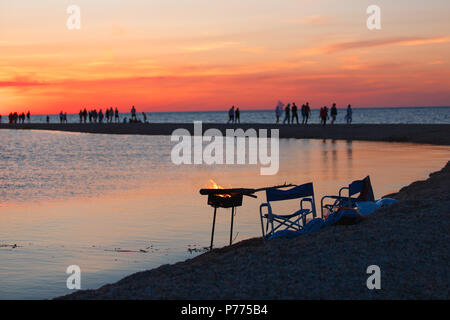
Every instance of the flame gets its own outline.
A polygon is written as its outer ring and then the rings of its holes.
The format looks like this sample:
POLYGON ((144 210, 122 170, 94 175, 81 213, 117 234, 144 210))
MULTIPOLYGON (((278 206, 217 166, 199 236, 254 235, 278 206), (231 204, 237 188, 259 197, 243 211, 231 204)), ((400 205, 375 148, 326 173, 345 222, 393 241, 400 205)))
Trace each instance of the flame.
MULTIPOLYGON (((224 187, 216 183, 214 180, 210 179, 209 180, 210 184, 209 188, 214 189, 225 189, 224 187)), ((231 197, 231 195, 227 194, 217 194, 217 196, 222 197, 231 197)))

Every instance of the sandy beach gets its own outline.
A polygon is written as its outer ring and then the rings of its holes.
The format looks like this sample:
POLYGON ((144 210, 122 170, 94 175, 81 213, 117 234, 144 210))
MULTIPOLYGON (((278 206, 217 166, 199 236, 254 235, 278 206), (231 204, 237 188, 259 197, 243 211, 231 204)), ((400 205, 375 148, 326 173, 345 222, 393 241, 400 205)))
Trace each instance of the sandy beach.
MULTIPOLYGON (((318 124, 306 125, 246 124, 231 125, 220 123, 203 123, 203 130, 214 128, 221 130, 224 134, 226 129, 232 129, 241 128, 245 130, 252 128, 257 130, 262 129, 280 129, 280 138, 302 138, 348 140, 383 141, 402 142, 408 142, 441 145, 450 145, 450 124, 378 124, 328 125, 324 127, 318 124)), ((48 130, 74 132, 105 134, 150 135, 170 135, 175 130, 179 128, 184 128, 193 133, 193 123, 154 123, 100 124, 96 123, 80 124, 73 123, 65 124, 16 124, 12 125, 4 124, 0 124, 0 129, 48 130)))
POLYGON ((450 235, 448 231, 450 227, 449 205, 450 161, 442 170, 431 174, 427 180, 415 182, 390 196, 401 201, 388 208, 378 210, 361 223, 349 226, 334 226, 309 235, 304 235, 291 240, 279 239, 264 243, 258 238, 246 240, 229 247, 214 250, 186 261, 134 274, 116 283, 106 285, 96 290, 84 290, 59 298, 66 299, 449 299, 450 270, 448 266, 450 235), (367 275, 366 270, 369 265, 378 265, 381 270, 381 290, 368 290, 366 286, 367 275))

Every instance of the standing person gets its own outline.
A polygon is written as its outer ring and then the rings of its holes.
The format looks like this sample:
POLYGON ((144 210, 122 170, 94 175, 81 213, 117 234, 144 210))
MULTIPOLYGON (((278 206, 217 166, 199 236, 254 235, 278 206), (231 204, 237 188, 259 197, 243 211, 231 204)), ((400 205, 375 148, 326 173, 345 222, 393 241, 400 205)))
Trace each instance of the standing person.
POLYGON ((145 113, 143 112, 142 111, 143 118, 143 122, 146 123, 147 121, 147 117, 145 113))
POLYGON ((63 122, 63 113, 61 110, 59 115, 60 121, 61 125, 63 122))
POLYGON ((47 114, 46 121, 47 124, 50 123, 50 118, 47 114))
POLYGON ((302 124, 305 124, 306 110, 306 106, 304 103, 301 108, 302 120, 302 124))
POLYGON ((346 118, 347 124, 351 124, 352 122, 352 109, 350 103, 347 108, 346 118))
POLYGON ((30 123, 31 114, 29 110, 26 115, 28 123, 30 123))
POLYGON ((67 120, 67 112, 65 112, 64 115, 64 123, 68 124, 67 123, 68 121, 67 120))
POLYGON ((305 124, 309 123, 308 122, 309 117, 311 113, 311 108, 310 110, 309 102, 306 102, 305 109, 305 124))
POLYGON ((114 116, 114 112, 113 107, 110 107, 109 111, 110 117, 110 121, 112 124, 114 116))
POLYGON ((299 124, 298 113, 298 108, 295 103, 294 101, 292 108, 292 124, 294 124, 294 119, 296 119, 297 124, 299 124))
POLYGON ((235 113, 235 123, 240 123, 240 112, 239 108, 236 108, 235 113))
POLYGON ((280 100, 277 105, 275 110, 276 118, 276 122, 278 125, 279 121, 279 117, 280 118, 283 105, 283 104, 280 100))
POLYGON ((290 124, 290 106, 289 102, 285 108, 285 117, 283 121, 283 124, 285 124, 287 120, 288 124, 290 124))
POLYGON ((115 109, 115 120, 118 124, 119 122, 119 112, 117 106, 115 109))
POLYGON ((83 113, 82 109, 80 109, 79 114, 79 120, 81 124, 83 121, 83 113))
POLYGON ((2 121, 2 117, 0 113, 0 124, 2 121))
POLYGON ((133 120, 137 122, 136 111, 135 107, 134 106, 133 104, 131 111, 131 118, 132 122, 133 120))
POLYGON ((87 121, 87 117, 88 113, 87 115, 87 111, 86 107, 83 111, 83 115, 84 123, 88 122, 87 121))
POLYGON ((332 120, 331 119, 331 124, 333 125, 335 121, 337 116, 337 112, 336 103, 333 103, 332 107, 330 112, 332 120))
POLYGON ((108 108, 106 108, 105 113, 106 118, 106 122, 109 123, 110 117, 110 113, 108 108))
POLYGON ((234 108, 236 107, 232 106, 229 110, 228 115, 229 115, 229 119, 227 123, 234 123, 234 108))
POLYGON ((102 123, 103 121, 104 115, 102 111, 102 109, 100 109, 98 115, 99 123, 102 123))
POLYGON ((326 124, 326 123, 328 116, 328 109, 325 105, 322 109, 321 107, 320 113, 321 123, 324 127, 326 124))

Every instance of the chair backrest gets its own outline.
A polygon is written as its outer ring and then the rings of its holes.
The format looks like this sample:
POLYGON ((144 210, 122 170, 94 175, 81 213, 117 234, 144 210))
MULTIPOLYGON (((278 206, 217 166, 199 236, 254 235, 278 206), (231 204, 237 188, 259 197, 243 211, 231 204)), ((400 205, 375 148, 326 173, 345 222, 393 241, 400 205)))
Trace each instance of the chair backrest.
POLYGON ((307 197, 314 197, 313 183, 305 183, 307 184, 300 185, 287 190, 283 190, 275 188, 271 188, 266 190, 266 196, 268 202, 274 201, 278 201, 295 199, 307 197))
POLYGON ((368 175, 367 177, 361 180, 353 181, 349 186, 349 195, 350 197, 354 195, 359 193, 358 199, 364 201, 375 201, 374 196, 373 190, 371 184, 370 178, 368 175))

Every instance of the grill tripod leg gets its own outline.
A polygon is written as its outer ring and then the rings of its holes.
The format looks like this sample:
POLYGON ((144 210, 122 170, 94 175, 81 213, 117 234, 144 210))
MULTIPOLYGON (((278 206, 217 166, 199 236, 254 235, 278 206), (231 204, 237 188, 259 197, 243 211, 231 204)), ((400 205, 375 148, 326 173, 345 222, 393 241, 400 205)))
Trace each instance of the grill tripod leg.
POLYGON ((230 246, 232 245, 233 229, 234 217, 234 213, 235 207, 232 207, 231 220, 230 238, 230 246))
POLYGON ((212 251, 213 247, 214 232, 215 228, 216 214, 217 209, 215 206, 214 211, 214 215, 213 220, 212 231, 211 238, 210 251, 212 251))

